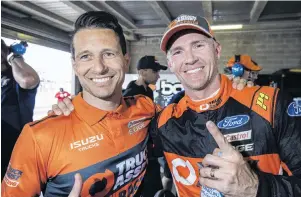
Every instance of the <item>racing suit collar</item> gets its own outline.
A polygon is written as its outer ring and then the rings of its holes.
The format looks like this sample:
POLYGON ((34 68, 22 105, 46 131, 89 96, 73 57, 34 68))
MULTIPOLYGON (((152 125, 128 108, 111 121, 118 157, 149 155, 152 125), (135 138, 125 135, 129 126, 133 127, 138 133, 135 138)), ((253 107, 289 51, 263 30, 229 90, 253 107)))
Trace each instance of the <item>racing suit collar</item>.
POLYGON ((228 99, 230 95, 232 88, 232 83, 225 75, 221 75, 221 84, 220 89, 218 92, 218 93, 211 97, 200 101, 195 101, 191 100, 189 96, 185 94, 185 95, 181 102, 181 105, 182 107, 184 103, 184 106, 189 108, 199 113, 202 112, 210 110, 214 110, 222 106, 228 99))

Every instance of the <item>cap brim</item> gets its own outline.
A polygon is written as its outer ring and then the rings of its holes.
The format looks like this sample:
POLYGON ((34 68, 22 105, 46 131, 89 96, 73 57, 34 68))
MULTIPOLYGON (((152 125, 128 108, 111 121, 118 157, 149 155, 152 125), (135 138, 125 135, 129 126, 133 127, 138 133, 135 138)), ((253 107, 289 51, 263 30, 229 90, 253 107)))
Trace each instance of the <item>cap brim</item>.
POLYGON ((167 67, 162 65, 160 65, 160 70, 167 70, 167 67))
POLYGON ((246 65, 246 69, 247 68, 250 70, 254 71, 258 71, 262 70, 262 67, 258 65, 256 66, 252 65, 251 67, 247 67, 246 65))
POLYGON ((162 65, 158 63, 156 63, 156 66, 152 68, 152 69, 156 71, 163 70, 167 70, 167 67, 162 65))
POLYGON ((203 33, 207 35, 209 37, 213 38, 213 37, 208 31, 201 27, 197 25, 191 24, 179 24, 168 30, 163 36, 161 42, 160 47, 162 51, 166 52, 166 47, 167 43, 172 36, 177 32, 186 29, 191 29, 198 30, 203 33))

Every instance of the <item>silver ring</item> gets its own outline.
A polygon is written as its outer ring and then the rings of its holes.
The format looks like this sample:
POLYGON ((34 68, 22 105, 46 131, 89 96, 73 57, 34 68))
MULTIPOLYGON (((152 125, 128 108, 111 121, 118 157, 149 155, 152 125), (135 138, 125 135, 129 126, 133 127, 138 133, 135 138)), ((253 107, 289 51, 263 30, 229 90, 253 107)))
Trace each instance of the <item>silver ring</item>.
POLYGON ((214 174, 216 169, 215 168, 211 168, 210 175, 211 178, 215 178, 215 175, 214 174))

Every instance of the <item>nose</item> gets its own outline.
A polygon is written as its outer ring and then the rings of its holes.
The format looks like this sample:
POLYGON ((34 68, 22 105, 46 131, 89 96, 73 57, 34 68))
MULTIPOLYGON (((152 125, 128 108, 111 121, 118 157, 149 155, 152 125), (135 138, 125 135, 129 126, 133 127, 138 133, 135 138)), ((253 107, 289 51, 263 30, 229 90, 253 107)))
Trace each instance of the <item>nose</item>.
POLYGON ((101 58, 97 58, 94 63, 93 67, 93 71, 98 74, 102 74, 106 72, 108 68, 107 67, 103 62, 101 58))
POLYGON ((195 64, 198 60, 194 54, 191 49, 186 52, 185 64, 190 65, 191 65, 195 64))

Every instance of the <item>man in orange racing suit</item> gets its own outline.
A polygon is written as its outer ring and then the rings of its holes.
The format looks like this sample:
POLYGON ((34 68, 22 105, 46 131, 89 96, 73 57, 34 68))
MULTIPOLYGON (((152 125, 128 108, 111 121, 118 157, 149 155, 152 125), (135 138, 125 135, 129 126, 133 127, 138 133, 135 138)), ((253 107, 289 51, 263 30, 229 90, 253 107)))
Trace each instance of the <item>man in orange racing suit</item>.
POLYGON ((152 122, 150 129, 151 134, 156 147, 164 151, 164 155, 171 170, 176 187, 179 196, 199 196, 204 186, 217 190, 206 193, 207 196, 218 196, 218 192, 222 192, 226 196, 299 196, 301 189, 300 183, 301 149, 300 143, 301 135, 300 106, 290 99, 286 98, 276 89, 268 87, 253 87, 242 91, 234 90, 231 83, 226 77, 219 74, 217 62, 221 53, 221 47, 214 37, 209 25, 205 19, 200 17, 182 15, 170 24, 168 31, 164 34, 160 48, 167 53, 168 64, 172 72, 176 74, 183 85, 186 93, 185 97, 178 104, 168 105, 152 122), (215 122, 222 132, 214 132, 204 123, 209 120, 215 122), (225 147, 218 139, 216 133, 223 136, 225 147), (198 174, 200 163, 204 166, 198 174))
POLYGON ((170 24, 161 41, 161 48, 167 55, 168 66, 181 82, 186 92, 184 98, 180 100, 178 104, 172 104, 166 107, 151 123, 150 130, 155 145, 163 151, 174 180, 179 197, 194 196, 221 196, 221 192, 224 196, 241 196, 248 197, 301 196, 301 106, 286 97, 277 89, 269 87, 257 87, 247 88, 241 91, 232 88, 232 83, 224 76, 219 74, 217 62, 221 53, 221 46, 216 40, 206 19, 201 17, 181 15, 170 24), (208 192, 203 191, 205 185, 208 192), (212 122, 216 124, 220 131, 215 126, 212 122))
POLYGON ((83 182, 81 196, 113 196, 124 197, 133 196, 137 190, 144 175, 147 161, 146 152, 147 128, 155 112, 155 104, 146 96, 122 98, 122 86, 129 63, 129 56, 126 50, 126 44, 122 29, 116 18, 107 12, 87 12, 79 17, 75 24, 75 31, 72 41, 72 60, 74 70, 84 91, 73 99, 74 110, 70 116, 49 116, 41 120, 26 125, 23 130, 14 148, 8 169, 2 183, 2 197, 22 197, 39 196, 42 190, 45 197, 68 196, 74 183, 74 174, 79 173, 82 177, 83 182))

